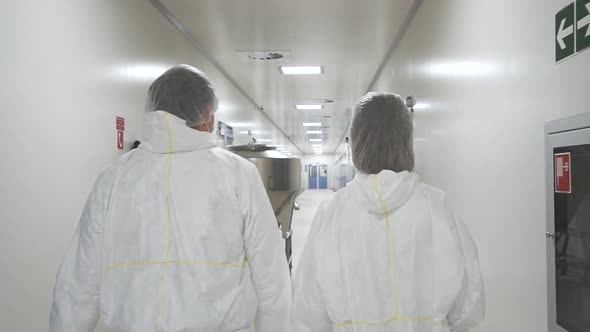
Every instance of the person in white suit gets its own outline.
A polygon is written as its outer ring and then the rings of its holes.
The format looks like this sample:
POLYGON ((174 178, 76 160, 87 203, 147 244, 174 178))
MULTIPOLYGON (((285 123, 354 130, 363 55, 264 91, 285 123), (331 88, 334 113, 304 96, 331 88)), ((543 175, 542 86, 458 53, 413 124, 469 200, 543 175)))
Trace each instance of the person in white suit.
POLYGON ((140 146, 122 157, 99 176, 81 217, 78 229, 62 263, 56 282, 50 321, 50 332, 93 332, 99 316, 109 331, 141 332, 252 331, 277 332, 289 330, 289 317, 291 305, 291 287, 288 264, 284 252, 284 244, 268 197, 254 165, 238 156, 216 147, 212 132, 217 99, 208 78, 200 71, 190 66, 181 65, 168 70, 150 86, 143 140, 140 146))
POLYGON ((368 93, 355 106, 351 132, 351 147, 354 164, 360 173, 332 199, 322 204, 316 215, 294 277, 293 330, 299 332, 353 331, 358 332, 396 331, 401 332, 436 332, 459 331, 472 327, 482 321, 484 314, 484 289, 475 245, 467 229, 458 219, 449 206, 445 193, 421 182, 414 171, 413 136, 412 117, 401 98, 393 94, 381 93, 368 93))

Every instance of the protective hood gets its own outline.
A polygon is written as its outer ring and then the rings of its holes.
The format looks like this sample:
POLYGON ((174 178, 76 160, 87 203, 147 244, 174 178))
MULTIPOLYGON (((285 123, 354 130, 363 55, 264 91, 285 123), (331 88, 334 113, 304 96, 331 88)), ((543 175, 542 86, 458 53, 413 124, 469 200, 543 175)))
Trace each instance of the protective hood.
POLYGON ((384 214, 383 204, 388 211, 394 210, 405 204, 412 195, 419 178, 417 174, 406 171, 398 173, 389 170, 385 170, 376 175, 359 174, 347 185, 347 189, 356 201, 364 208, 372 212, 384 214), (375 178, 377 178, 377 182, 375 184, 375 178))
POLYGON ((164 111, 158 111, 154 112, 149 112, 145 114, 144 125, 144 141, 141 142, 140 148, 156 153, 164 153, 185 152, 214 147, 216 146, 214 135, 196 130, 188 127, 185 121, 171 114, 164 111))

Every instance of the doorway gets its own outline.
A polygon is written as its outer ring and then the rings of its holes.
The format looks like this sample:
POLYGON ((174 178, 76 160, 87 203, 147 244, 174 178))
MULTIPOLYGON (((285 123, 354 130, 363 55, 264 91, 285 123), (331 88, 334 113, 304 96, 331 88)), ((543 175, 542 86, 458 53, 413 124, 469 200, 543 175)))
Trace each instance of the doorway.
POLYGON ((308 189, 328 189, 328 166, 325 164, 307 164, 308 174, 308 189))
POLYGON ((547 237, 549 241, 547 246, 549 310, 549 332, 590 332, 590 275, 590 114, 548 123, 546 127, 547 211, 547 237))

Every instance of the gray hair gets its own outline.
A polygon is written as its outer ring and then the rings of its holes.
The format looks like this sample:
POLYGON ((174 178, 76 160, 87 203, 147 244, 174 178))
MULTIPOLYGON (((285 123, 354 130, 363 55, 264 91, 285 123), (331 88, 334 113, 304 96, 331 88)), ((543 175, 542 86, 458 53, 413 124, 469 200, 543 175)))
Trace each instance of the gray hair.
POLYGON ((149 88, 148 93, 148 101, 146 107, 147 112, 160 111, 165 111, 178 117, 186 121, 187 126, 192 127, 207 122, 205 118, 208 108, 212 107, 214 112, 217 107, 217 99, 215 95, 215 91, 208 78, 203 72, 189 65, 178 65, 168 70, 154 81, 149 88))
POLYGON ((354 164, 359 171, 366 174, 377 174, 383 170, 391 170, 395 172, 413 171, 414 167, 413 136, 413 125, 412 118, 403 100, 397 95, 389 93, 377 93, 371 92, 362 97, 354 107, 354 115, 351 127, 351 142, 352 156, 354 164))

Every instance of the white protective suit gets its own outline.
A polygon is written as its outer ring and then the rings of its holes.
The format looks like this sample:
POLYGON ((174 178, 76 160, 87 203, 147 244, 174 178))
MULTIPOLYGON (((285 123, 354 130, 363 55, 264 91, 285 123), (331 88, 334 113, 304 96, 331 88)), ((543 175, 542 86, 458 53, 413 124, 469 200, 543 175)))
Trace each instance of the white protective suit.
POLYGON ((259 175, 253 164, 231 153, 215 147, 214 136, 187 127, 184 121, 165 112, 146 113, 146 136, 140 147, 125 155, 99 177, 83 212, 78 230, 67 252, 57 278, 50 322, 50 332, 92 332, 99 316, 110 331, 127 332, 255 331, 275 332, 288 331, 291 300, 291 285, 283 241, 270 203, 259 175))
POLYGON ((455 217, 447 205, 443 192, 419 182, 416 173, 384 171, 377 175, 358 175, 346 188, 339 191, 332 200, 325 202, 318 210, 294 277, 293 331, 300 332, 352 331, 359 332, 395 331, 402 332, 461 331, 483 320, 484 306, 484 290, 475 246, 466 228, 455 217))

